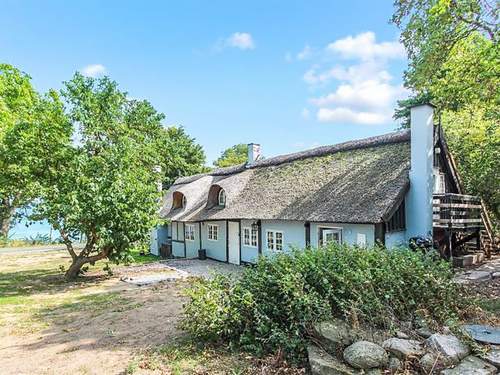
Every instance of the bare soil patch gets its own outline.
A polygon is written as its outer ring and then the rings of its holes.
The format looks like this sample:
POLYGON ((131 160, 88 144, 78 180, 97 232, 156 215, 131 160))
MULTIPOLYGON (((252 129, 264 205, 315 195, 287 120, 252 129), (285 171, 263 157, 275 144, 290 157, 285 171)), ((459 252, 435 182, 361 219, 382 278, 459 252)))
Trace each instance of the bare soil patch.
MULTIPOLYGON (((0 361, 2 374, 121 374, 126 372, 129 363, 138 351, 172 343, 184 335, 177 328, 183 300, 181 292, 187 282, 164 283, 152 286, 140 287, 122 282, 118 277, 133 268, 122 267, 111 278, 99 270, 103 264, 96 266, 85 281, 68 284, 63 281, 58 268, 60 264, 67 264, 68 258, 66 253, 0 255, 0 361)), ((142 267, 138 272, 152 272, 142 267)))

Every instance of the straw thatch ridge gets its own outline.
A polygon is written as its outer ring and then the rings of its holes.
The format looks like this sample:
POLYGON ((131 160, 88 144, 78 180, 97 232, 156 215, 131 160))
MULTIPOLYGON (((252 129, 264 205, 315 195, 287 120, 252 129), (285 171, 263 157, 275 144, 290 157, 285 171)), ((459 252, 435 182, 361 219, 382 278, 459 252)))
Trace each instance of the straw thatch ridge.
POLYGON ((262 159, 256 162, 249 164, 245 163, 233 166, 222 168, 217 168, 208 173, 199 174, 178 178, 173 185, 183 184, 188 183, 207 175, 216 176, 223 176, 241 172, 246 169, 271 166, 311 157, 321 156, 339 152, 376 146, 393 143, 406 142, 410 140, 410 129, 404 130, 358 140, 354 140, 327 146, 322 146, 307 150, 289 154, 281 155, 267 159, 262 159))
POLYGON ((161 213, 163 217, 177 221, 196 221, 238 219, 298 220, 305 221, 351 223, 378 223, 387 219, 387 214, 392 211, 409 187, 410 152, 409 131, 402 131, 381 136, 329 146, 325 146, 302 152, 261 160, 249 165, 243 165, 216 170, 208 174, 193 176, 179 180, 170 188, 165 197, 161 213), (207 207, 208 194, 210 187, 215 184, 225 189, 227 200, 226 207, 207 207), (185 208, 172 210, 172 196, 175 191, 185 195, 187 204, 185 208))

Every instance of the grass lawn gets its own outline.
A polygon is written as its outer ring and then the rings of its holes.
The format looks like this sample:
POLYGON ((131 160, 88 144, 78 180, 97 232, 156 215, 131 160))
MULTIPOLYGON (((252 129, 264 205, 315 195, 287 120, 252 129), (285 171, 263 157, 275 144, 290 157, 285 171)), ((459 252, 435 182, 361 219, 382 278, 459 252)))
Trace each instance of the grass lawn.
POLYGON ((146 287, 139 287, 119 281, 121 276, 143 272, 145 264, 157 261, 153 255, 140 255, 138 249, 132 253, 134 263, 127 266, 112 266, 113 276, 102 270, 107 262, 101 261, 90 267, 85 277, 70 283, 64 282, 63 271, 71 263, 67 251, 0 253, 0 348, 1 374, 205 374, 297 374, 303 371, 275 366, 272 358, 265 361, 259 361, 246 355, 221 348, 211 348, 201 347, 189 341, 177 327, 184 301, 182 291, 189 281, 169 283, 146 287))

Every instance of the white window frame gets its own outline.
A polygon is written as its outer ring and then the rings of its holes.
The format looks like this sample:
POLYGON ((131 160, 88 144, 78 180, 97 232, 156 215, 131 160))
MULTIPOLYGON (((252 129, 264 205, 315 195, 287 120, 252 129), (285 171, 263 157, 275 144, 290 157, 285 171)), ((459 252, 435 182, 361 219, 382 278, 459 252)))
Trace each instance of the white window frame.
POLYGON ((270 230, 266 230, 266 239, 265 237, 266 243, 266 247, 268 251, 278 252, 282 252, 284 249, 284 242, 285 244, 283 231, 274 230, 272 229, 268 229, 270 230), (277 249, 278 244, 277 243, 277 237, 276 235, 278 232, 281 236, 281 249, 277 249), (272 234, 272 247, 269 247, 269 234, 272 234))
POLYGON ((215 224, 207 224, 207 239, 210 241, 218 241, 219 225, 215 224), (214 235, 215 232, 215 236, 214 235), (215 231, 214 230, 215 228, 215 231))
POLYGON ((225 206, 226 204, 226 194, 224 190, 224 189, 221 188, 218 193, 218 205, 221 206, 225 206))
POLYGON ((320 243, 320 239, 321 239, 320 233, 322 229, 333 230, 339 232, 339 242, 337 243, 342 244, 343 242, 343 229, 342 227, 328 226, 318 226, 318 231, 317 235, 318 243, 318 247, 324 246, 320 243))
POLYGON ((185 226, 184 237, 186 241, 194 241, 195 239, 195 225, 193 224, 185 224, 185 226))
POLYGON ((258 229, 255 229, 251 227, 244 227, 243 230, 243 245, 247 247, 256 248, 258 247, 258 229), (248 232, 248 237, 247 235, 248 232))

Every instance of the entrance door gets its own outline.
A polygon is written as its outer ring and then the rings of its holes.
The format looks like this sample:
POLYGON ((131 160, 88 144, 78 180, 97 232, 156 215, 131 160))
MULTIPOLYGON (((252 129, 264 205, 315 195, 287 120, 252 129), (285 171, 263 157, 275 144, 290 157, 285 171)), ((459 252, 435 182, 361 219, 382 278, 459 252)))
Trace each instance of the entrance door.
POLYGON ((341 229, 329 228, 320 228, 319 231, 319 237, 318 246, 326 246, 327 244, 332 242, 339 243, 341 242, 341 229))
POLYGON ((229 221, 228 224, 228 262, 230 263, 240 265, 240 249, 239 226, 239 222, 233 222, 229 221))

